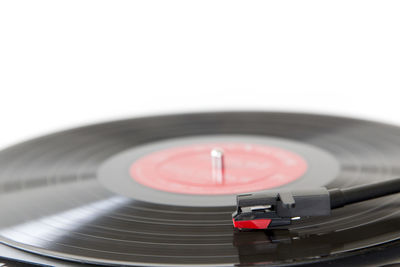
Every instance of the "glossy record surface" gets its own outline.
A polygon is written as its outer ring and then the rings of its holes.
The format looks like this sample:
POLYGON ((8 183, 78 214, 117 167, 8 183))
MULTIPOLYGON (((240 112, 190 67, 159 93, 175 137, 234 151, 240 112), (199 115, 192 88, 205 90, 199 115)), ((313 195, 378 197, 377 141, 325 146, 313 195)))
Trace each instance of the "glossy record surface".
POLYGON ((129 148, 170 138, 216 134, 242 134, 277 137, 309 144, 331 153, 340 164, 340 171, 337 178, 326 187, 347 187, 400 176, 400 129, 394 126, 359 120, 326 116, 283 113, 227 112, 220 113, 186 114, 134 119, 95 125, 58 133, 23 143, 0 152, 0 240, 9 245, 33 252, 63 259, 103 264, 152 265, 215 265, 254 264, 296 264, 347 257, 356 254, 379 253, 379 247, 389 242, 393 245, 400 237, 399 197, 395 195, 353 205, 334 211, 331 217, 307 219, 295 222, 286 230, 276 230, 265 232, 233 232, 231 214, 234 207, 187 207, 149 203, 113 193, 104 187, 97 179, 97 171, 104 161, 129 148))

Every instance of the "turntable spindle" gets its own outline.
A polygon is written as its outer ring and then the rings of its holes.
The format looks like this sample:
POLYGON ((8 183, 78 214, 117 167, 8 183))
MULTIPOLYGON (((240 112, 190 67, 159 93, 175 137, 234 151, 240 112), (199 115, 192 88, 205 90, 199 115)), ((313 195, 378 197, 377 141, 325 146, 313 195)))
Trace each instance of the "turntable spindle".
POLYGON ((215 148, 211 150, 211 154, 212 172, 212 178, 214 183, 217 184, 223 184, 224 182, 224 153, 222 149, 218 148, 215 148))

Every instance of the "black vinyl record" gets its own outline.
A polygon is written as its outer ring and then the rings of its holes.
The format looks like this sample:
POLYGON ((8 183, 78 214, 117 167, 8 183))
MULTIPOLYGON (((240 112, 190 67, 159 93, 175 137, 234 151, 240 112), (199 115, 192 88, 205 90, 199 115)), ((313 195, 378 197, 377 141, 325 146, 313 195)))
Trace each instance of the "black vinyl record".
POLYGON ((218 266, 270 264, 275 265, 310 264, 324 262, 341 264, 359 262, 382 265, 400 261, 398 243, 400 236, 400 211, 398 194, 347 206, 333 211, 331 216, 305 219, 293 222, 289 227, 264 231, 238 231, 233 229, 231 214, 235 210, 235 194, 278 188, 308 188, 313 187, 342 188, 374 182, 400 176, 400 128, 386 124, 340 117, 291 113, 253 112, 220 112, 161 116, 131 119, 78 128, 42 137, 8 148, 0 153, 0 241, 9 246, 45 256, 76 262, 110 265, 205 265, 218 266), (202 151, 216 145, 231 149, 238 160, 256 159, 241 167, 247 168, 254 177, 245 177, 240 168, 231 171, 242 178, 221 186, 211 186, 200 179, 205 175, 196 162, 206 162, 202 151), (269 159, 266 165, 257 165, 257 153, 269 159), (262 175, 268 169, 268 177, 262 175))

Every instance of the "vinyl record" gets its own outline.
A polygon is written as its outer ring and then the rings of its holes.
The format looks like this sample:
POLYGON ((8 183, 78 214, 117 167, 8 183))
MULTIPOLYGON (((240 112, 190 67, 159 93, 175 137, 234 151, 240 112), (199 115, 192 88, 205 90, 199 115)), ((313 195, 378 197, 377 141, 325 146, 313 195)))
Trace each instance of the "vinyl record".
POLYGON ((306 219, 294 222, 289 227, 264 231, 238 231, 233 229, 231 216, 237 194, 282 188, 309 188, 325 186, 329 188, 345 188, 400 176, 400 128, 380 123, 340 117, 291 113, 245 112, 221 112, 162 116, 131 119, 88 126, 53 134, 17 145, 0 152, 0 241, 7 245, 37 254, 71 261, 109 265, 201 265, 224 266, 258 264, 289 265, 326 261, 339 263, 360 255, 364 259, 381 259, 380 264, 389 263, 399 255, 400 221, 399 198, 394 195, 347 206, 333 211, 331 216, 306 219), (226 154, 226 177, 222 182, 214 180, 210 163, 210 150, 220 147, 226 154), (382 251, 396 251, 382 258, 382 251))

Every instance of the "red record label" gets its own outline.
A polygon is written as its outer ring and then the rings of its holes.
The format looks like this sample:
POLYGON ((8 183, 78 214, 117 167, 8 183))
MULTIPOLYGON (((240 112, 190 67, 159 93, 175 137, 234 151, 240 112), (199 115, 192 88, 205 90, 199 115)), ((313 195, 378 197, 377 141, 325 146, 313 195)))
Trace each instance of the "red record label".
POLYGON ((280 148, 257 144, 241 143, 208 143, 176 147, 151 153, 134 162, 130 168, 130 175, 137 182, 151 188, 163 191, 184 194, 207 195, 215 195, 234 194, 258 191, 281 186, 300 178, 307 171, 307 162, 299 155, 280 148), (223 165, 222 180, 216 182, 212 166, 211 151, 216 148, 223 150, 223 165))

